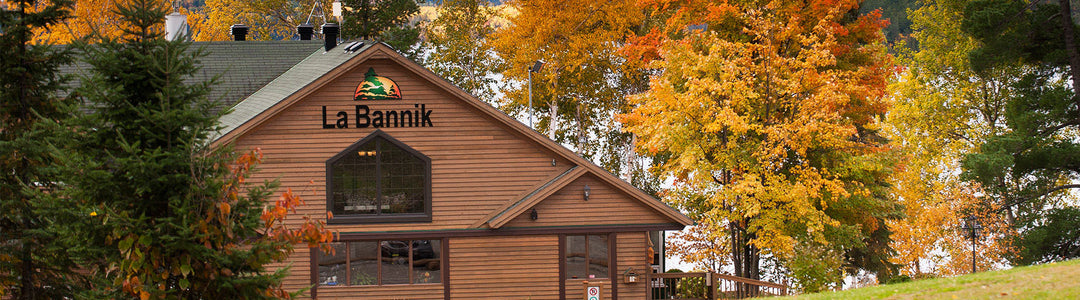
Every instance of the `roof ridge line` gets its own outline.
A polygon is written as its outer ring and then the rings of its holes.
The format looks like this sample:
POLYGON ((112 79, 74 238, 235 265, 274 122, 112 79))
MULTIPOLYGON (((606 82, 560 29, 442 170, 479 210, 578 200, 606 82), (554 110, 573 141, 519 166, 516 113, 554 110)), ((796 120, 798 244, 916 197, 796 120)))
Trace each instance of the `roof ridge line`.
POLYGON ((579 168, 580 167, 575 165, 542 185, 528 194, 521 198, 516 201, 508 207, 504 209, 500 212, 483 223, 489 223, 521 204, 521 203, 537 194, 553 184, 557 181, 579 168))

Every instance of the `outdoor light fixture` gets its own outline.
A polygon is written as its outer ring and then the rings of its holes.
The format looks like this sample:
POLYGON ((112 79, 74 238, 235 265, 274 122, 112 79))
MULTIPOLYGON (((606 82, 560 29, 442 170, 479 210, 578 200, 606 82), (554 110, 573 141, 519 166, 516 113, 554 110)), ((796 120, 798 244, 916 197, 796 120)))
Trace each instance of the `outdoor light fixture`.
POLYGON ((537 209, 533 208, 530 213, 530 219, 535 221, 536 220, 538 219, 538 213, 537 209))
POLYGON ((623 275, 624 277, 624 283, 631 284, 636 283, 638 280, 638 273, 634 272, 633 268, 628 268, 626 272, 625 271, 623 275))
POLYGON ((584 188, 584 200, 587 201, 589 200, 590 194, 590 187, 587 185, 585 185, 584 188))
POLYGON ((976 273, 976 241, 978 233, 983 227, 981 224, 979 224, 976 217, 972 215, 967 217, 961 227, 963 230, 970 231, 969 236, 972 241, 972 273, 976 273))
POLYGON ((533 126, 533 117, 532 94, 532 73, 538 73, 542 68, 544 63, 540 60, 534 61, 534 65, 528 68, 529 95, 528 101, 529 119, 529 125, 531 129, 533 126))

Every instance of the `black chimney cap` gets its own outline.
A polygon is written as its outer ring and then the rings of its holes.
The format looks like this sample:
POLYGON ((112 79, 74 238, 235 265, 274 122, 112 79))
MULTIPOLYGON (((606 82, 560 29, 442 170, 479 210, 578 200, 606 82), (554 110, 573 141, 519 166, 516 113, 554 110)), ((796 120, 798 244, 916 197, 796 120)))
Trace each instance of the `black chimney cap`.
POLYGON ((313 25, 309 24, 302 24, 297 26, 297 31, 300 40, 311 40, 314 32, 314 28, 313 25))
POLYGON ((234 41, 245 41, 246 34, 248 33, 249 27, 242 24, 236 24, 229 27, 231 28, 231 32, 234 38, 234 41))
POLYGON ((326 52, 333 48, 337 45, 337 40, 339 32, 339 26, 334 23, 328 23, 322 25, 322 33, 323 31, 325 42, 324 44, 326 52))

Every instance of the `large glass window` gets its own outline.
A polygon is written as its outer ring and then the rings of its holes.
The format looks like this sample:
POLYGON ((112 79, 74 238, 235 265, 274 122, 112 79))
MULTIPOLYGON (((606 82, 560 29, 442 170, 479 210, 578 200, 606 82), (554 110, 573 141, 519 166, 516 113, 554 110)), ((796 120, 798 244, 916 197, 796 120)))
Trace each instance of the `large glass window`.
POLYGON ((322 252, 318 260, 318 283, 323 286, 349 286, 441 283, 441 260, 442 255, 441 240, 387 240, 383 241, 364 241, 331 243, 334 253, 322 252))
POLYGON ((379 222, 400 222, 430 221, 430 160, 418 152, 391 138, 381 131, 377 132, 350 147, 327 162, 327 171, 328 209, 336 216, 330 222, 368 221, 379 222))
POLYGON ((566 279, 582 279, 609 278, 609 255, 610 243, 608 235, 567 235, 565 241, 564 258, 566 279))

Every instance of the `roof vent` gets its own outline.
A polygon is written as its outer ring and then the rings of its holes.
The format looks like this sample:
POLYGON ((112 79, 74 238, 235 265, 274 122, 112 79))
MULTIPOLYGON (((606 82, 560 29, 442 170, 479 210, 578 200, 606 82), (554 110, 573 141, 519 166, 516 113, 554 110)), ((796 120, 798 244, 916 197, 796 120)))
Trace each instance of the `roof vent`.
POLYGON ((249 29, 249 27, 242 24, 236 24, 231 26, 231 32, 234 38, 234 41, 244 41, 249 29))
POLYGON ((314 32, 314 27, 310 24, 302 24, 297 26, 297 31, 300 40, 311 40, 314 32))
POLYGON ((325 44, 325 50, 328 51, 335 47, 337 44, 337 40, 339 32, 339 26, 334 23, 328 23, 322 25, 322 31, 324 36, 325 44))
POLYGON ((174 12, 166 16, 166 39, 172 41, 177 40, 186 35, 188 31, 188 26, 186 22, 186 16, 181 14, 177 12, 174 12))
POLYGON ((350 52, 354 52, 363 47, 364 46, 364 42, 354 42, 347 47, 346 46, 345 51, 350 52))

